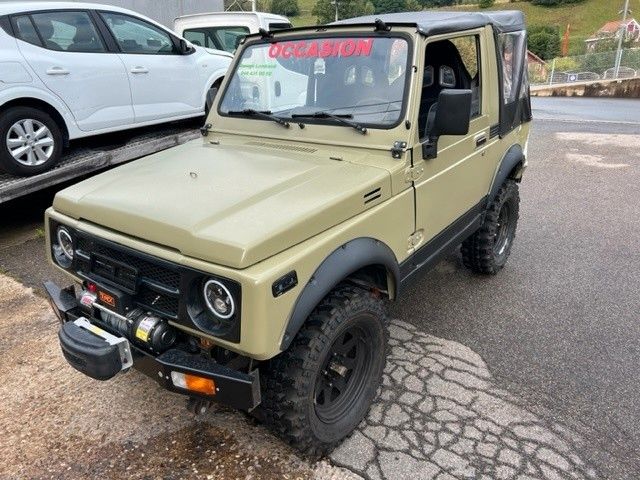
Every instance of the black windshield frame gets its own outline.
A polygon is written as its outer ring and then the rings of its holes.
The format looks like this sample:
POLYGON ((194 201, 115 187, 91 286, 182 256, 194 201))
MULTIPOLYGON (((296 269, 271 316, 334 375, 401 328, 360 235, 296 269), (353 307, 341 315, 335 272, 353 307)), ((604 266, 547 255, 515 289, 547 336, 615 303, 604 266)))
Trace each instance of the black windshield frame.
MULTIPOLYGON (((394 123, 386 124, 363 122, 357 122, 368 129, 387 130, 393 129, 404 123, 407 111, 409 88, 414 76, 413 60, 414 48, 414 37, 407 32, 377 31, 360 30, 356 32, 335 32, 319 29, 309 34, 279 37, 277 34, 267 38, 257 38, 245 37, 245 41, 242 45, 242 52, 238 52, 237 56, 234 60, 233 68, 228 71, 227 76, 230 80, 225 82, 225 86, 218 98, 216 113, 222 117, 231 118, 243 118, 260 121, 268 121, 255 117, 236 115, 229 115, 221 111, 220 108, 226 95, 232 79, 240 65, 242 56, 247 48, 256 45, 268 45, 273 43, 328 38, 396 38, 405 40, 407 44, 406 72, 401 107, 398 118, 394 123)), ((313 124, 335 126, 340 124, 329 118, 305 119, 304 124, 313 124)), ((284 120, 292 121, 290 117, 283 116, 284 120)))

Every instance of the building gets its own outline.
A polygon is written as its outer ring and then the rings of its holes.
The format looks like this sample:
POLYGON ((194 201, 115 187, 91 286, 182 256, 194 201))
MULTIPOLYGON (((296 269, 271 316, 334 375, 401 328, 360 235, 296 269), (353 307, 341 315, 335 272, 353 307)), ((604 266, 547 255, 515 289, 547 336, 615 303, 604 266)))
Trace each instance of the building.
POLYGON ((592 51, 598 42, 607 39, 619 39, 621 30, 624 30, 624 40, 629 40, 640 43, 640 25, 634 18, 626 20, 623 24, 622 20, 610 21, 606 23, 596 32, 592 36, 592 37, 585 40, 587 51, 592 51))
POLYGON ((173 22, 176 17, 189 14, 211 12, 218 12, 224 10, 224 4, 223 0, 101 0, 69 0, 72 1, 107 4, 113 6, 126 8, 146 16, 156 21, 169 28, 173 28, 173 22))

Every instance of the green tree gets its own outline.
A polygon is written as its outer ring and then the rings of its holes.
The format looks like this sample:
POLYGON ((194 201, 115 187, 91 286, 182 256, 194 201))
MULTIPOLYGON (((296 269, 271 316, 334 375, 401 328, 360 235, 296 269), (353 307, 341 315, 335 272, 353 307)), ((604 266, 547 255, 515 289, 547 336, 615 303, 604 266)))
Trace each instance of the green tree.
MULTIPOLYGON (((349 18, 366 15, 370 15, 375 12, 375 8, 372 2, 367 0, 343 0, 338 2, 338 15, 339 19, 349 18)), ((317 18, 317 24, 323 24, 333 22, 335 19, 335 6, 331 4, 331 0, 318 0, 311 13, 317 18)))
POLYGON ((585 1, 586 0, 532 0, 531 4, 535 5, 548 6, 556 6, 565 4, 576 3, 581 3, 585 1))
POLYGON ((373 4, 375 9, 375 14, 386 13, 392 13, 406 11, 406 0, 373 0, 373 4))
POLYGON ((406 0, 406 11, 422 11, 423 7, 421 3, 417 0, 406 0))
POLYGON ((544 60, 548 60, 557 57, 560 52, 561 42, 559 30, 557 27, 547 26, 532 26, 529 28, 528 43, 528 49, 544 60))
POLYGON ((300 13, 300 9, 297 0, 271 0, 270 12, 285 16, 298 16, 300 13))
POLYGON ((495 1, 496 0, 480 0, 479 3, 479 7, 482 8, 488 8, 494 5, 495 1))

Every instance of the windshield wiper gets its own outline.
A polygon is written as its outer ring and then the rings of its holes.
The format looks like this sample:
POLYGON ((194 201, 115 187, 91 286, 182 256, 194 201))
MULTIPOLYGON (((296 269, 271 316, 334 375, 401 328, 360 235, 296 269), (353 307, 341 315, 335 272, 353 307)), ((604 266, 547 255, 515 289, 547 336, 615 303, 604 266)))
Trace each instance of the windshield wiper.
POLYGON ((349 118, 353 118, 353 115, 349 114, 332 114, 327 112, 319 111, 312 113, 306 113, 292 114, 290 118, 329 118, 334 120, 349 127, 353 128, 362 134, 367 134, 367 128, 363 126, 356 122, 347 120, 349 118))
POLYGON ((240 115, 255 116, 271 120, 285 127, 285 128, 289 128, 290 124, 282 118, 276 115, 273 115, 271 111, 266 110, 264 111, 260 111, 253 109, 245 109, 241 110, 236 110, 228 111, 227 114, 232 115, 240 115))

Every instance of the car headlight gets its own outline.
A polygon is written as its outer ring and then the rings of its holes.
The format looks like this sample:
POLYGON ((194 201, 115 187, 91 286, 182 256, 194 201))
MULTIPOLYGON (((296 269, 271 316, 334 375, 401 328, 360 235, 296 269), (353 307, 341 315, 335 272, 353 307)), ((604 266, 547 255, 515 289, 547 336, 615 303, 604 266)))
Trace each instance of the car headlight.
POLYGON ((73 238, 68 230, 63 226, 59 226, 57 229, 56 235, 58 242, 58 244, 64 256, 72 262, 74 254, 73 242, 73 238))
POLYGON ((55 230, 55 234, 52 240, 52 250, 53 256, 57 264, 66 269, 71 267, 74 257, 74 237, 72 231, 68 228, 62 225, 58 225, 55 230))
POLYGON ((203 288, 203 295, 205 303, 209 311, 221 319, 229 319, 235 314, 235 303, 233 297, 225 285, 218 281, 210 278, 210 280, 206 281, 203 288))

